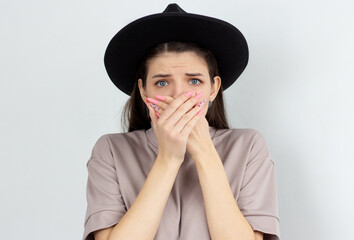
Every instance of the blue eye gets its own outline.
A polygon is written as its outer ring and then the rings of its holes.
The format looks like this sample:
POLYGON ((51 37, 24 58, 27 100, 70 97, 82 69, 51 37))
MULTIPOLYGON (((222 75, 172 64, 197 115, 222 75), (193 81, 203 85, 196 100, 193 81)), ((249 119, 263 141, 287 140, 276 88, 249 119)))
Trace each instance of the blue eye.
POLYGON ((191 79, 190 82, 194 81, 193 82, 192 84, 195 85, 199 84, 200 80, 198 79, 191 79), (197 83, 197 81, 198 81, 198 82, 197 83))
POLYGON ((159 81, 155 83, 157 84, 156 85, 160 87, 165 86, 167 85, 166 81, 159 81), (164 83, 162 85, 159 83, 164 83))

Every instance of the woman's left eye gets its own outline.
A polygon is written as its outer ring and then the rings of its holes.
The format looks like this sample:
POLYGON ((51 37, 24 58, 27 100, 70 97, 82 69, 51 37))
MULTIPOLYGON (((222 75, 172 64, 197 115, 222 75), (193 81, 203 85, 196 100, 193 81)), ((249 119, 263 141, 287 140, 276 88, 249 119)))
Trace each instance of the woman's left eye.
POLYGON ((193 85, 195 85, 199 83, 201 81, 198 79, 191 79, 190 82, 192 82, 193 85))

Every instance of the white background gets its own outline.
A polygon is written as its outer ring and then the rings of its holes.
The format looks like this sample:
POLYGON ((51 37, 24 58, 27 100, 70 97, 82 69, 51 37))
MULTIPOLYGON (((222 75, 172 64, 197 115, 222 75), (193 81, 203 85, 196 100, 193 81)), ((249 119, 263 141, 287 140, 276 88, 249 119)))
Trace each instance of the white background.
MULTIPOLYGON (((128 97, 115 87, 106 74, 103 62, 104 51, 109 41, 118 30, 130 22, 145 15, 162 12, 169 1, 80 1, 0 0, 0 103, 1 109, 0 140, 0 239, 10 240, 15 239, 82 239, 86 200, 87 162, 95 142, 102 134, 120 132, 120 119, 122 108, 128 97)), ((176 1, 185 11, 221 18, 233 24, 242 31, 248 42, 250 50, 249 65, 234 85, 225 91, 228 113, 233 128, 252 128, 258 130, 265 138, 274 161, 278 188, 281 237, 286 240, 328 240, 352 238, 354 207, 353 141, 354 69, 353 65, 354 47, 354 31, 353 2, 349 0, 332 1, 328 0, 214 1, 176 1)))

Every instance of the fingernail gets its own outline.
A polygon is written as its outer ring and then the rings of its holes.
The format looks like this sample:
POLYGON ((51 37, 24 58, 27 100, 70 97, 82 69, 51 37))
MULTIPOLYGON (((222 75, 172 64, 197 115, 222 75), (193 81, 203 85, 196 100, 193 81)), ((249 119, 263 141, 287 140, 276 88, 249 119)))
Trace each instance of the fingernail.
POLYGON ((197 106, 200 107, 205 104, 206 100, 205 98, 204 100, 200 102, 197 106))
POLYGON ((148 101, 154 104, 158 104, 158 101, 152 98, 146 98, 147 100, 148 101))
POLYGON ((203 94, 203 92, 201 92, 194 97, 197 99, 199 99, 203 94))
POLYGON ((166 98, 165 97, 160 95, 156 95, 155 97, 156 99, 164 101, 166 98))
POLYGON ((156 116, 159 117, 160 117, 160 114, 157 112, 155 112, 156 116))
POLYGON ((200 110, 197 114, 198 116, 202 115, 203 111, 204 113, 204 108, 200 110))
POLYGON ((159 109, 159 107, 152 103, 149 103, 149 105, 155 109, 157 112, 159 109))
POLYGON ((188 92, 184 95, 187 97, 191 96, 193 94, 194 90, 192 90, 188 92))

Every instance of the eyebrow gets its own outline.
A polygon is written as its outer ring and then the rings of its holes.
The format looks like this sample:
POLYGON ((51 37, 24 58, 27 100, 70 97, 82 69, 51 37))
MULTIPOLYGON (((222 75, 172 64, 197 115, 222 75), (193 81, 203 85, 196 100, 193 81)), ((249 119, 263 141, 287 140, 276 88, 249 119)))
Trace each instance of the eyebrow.
MULTIPOLYGON (((157 74, 153 76, 152 77, 152 78, 165 77, 171 77, 171 74, 157 74)), ((189 76, 205 76, 200 73, 187 73, 184 75, 189 76)))

